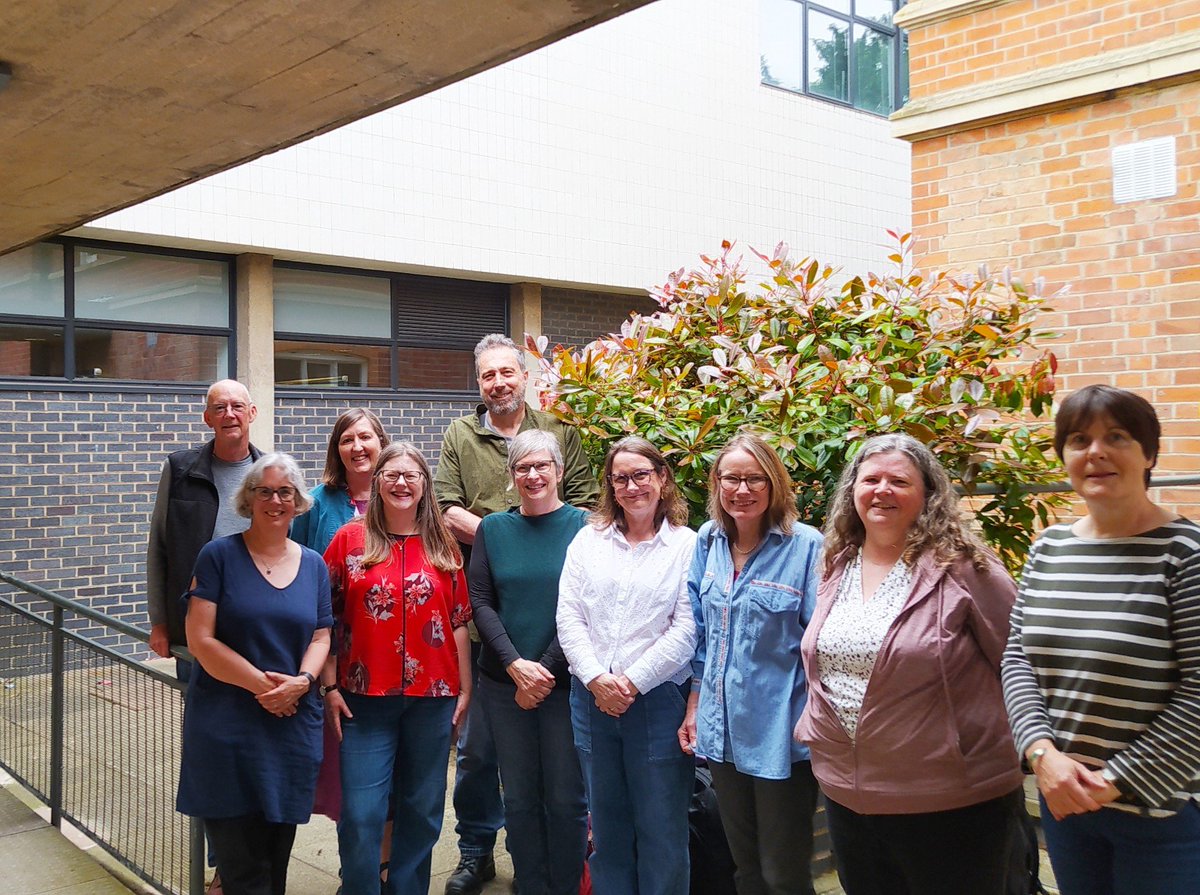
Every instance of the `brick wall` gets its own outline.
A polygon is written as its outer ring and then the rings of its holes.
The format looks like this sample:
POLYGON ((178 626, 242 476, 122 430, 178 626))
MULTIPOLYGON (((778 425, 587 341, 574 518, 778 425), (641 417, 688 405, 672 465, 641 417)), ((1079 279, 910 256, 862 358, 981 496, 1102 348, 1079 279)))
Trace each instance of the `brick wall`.
MULTIPOLYGON (((965 125, 957 133, 916 140, 913 146, 913 225, 918 259, 927 268, 973 269, 980 262, 1011 269, 1022 277, 1045 276, 1049 293, 1069 285, 1070 293, 1056 299, 1046 327, 1061 334, 1052 344, 1060 360, 1059 394, 1097 381, 1135 390, 1153 403, 1163 421, 1165 440, 1159 472, 1200 474, 1200 228, 1200 80, 1143 86, 1055 111, 1033 110, 1007 123, 965 125), (1117 204, 1113 202, 1111 151, 1114 146, 1168 135, 1176 141, 1177 191, 1174 197, 1117 204)), ((1113 42, 1153 38, 1158 10, 1179 22, 1186 8, 1196 17, 1200 9, 1197 3, 1009 3, 913 32, 914 82, 928 94, 958 86, 956 77, 926 61, 943 53, 927 35, 957 33, 982 41, 984 29, 1016 46, 1010 31, 1037 16, 1056 25, 1061 48, 1112 48, 1113 42), (1104 24, 1117 21, 1125 27, 1146 23, 1145 31, 1114 38, 1104 24)), ((1200 487, 1156 493, 1156 497, 1188 514, 1200 513, 1200 487)), ((976 73, 979 82, 1007 71, 1006 63, 976 73)))
MULTIPOLYGON (((118 393, 64 393, 34 390, 0 393, 0 567, 9 573, 141 627, 148 625, 144 609, 144 558, 149 519, 165 454, 206 440, 209 432, 201 418, 203 394, 154 394, 133 389, 118 393)), ((331 423, 353 400, 279 397, 276 408, 276 446, 295 455, 314 485, 321 471, 331 423)), ((363 402, 380 414, 391 436, 414 440, 435 465, 444 430, 452 419, 469 411, 474 402, 391 399, 363 402)), ((88 636, 97 636, 99 630, 85 626, 88 636)))
POLYGON ((982 78, 988 80, 1025 75, 1037 69, 1088 59, 1098 53, 1125 49, 1200 28, 1200 5, 1193 0, 1125 0, 1119 3, 1096 0, 1021 0, 1003 3, 970 15, 959 16, 912 32, 910 36, 910 97, 915 100, 978 84, 982 78))
POLYGON ((647 315, 658 309, 658 303, 646 296, 618 294, 550 287, 542 287, 542 330, 552 347, 557 344, 576 348, 581 347, 601 335, 617 331, 633 310, 647 315))

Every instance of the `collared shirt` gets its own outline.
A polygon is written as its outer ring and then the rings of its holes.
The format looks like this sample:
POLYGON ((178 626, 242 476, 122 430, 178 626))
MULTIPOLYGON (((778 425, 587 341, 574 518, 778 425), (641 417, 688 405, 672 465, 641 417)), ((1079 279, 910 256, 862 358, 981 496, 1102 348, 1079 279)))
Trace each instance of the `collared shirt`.
POLYGON ((700 530, 687 583, 699 639, 693 663, 694 688, 699 687, 696 754, 713 760, 733 763, 740 772, 767 779, 788 779, 792 764, 809 758, 808 748, 794 741, 791 735, 807 699, 807 686, 800 653, 801 640, 815 608, 822 535, 815 529, 796 522, 790 535, 772 528, 736 577, 727 535, 708 521, 700 530))
MULTIPOLYGON (((446 432, 434 479, 434 489, 440 507, 459 506, 480 517, 496 512, 503 512, 520 504, 519 496, 511 486, 507 468, 508 440, 482 424, 486 409, 481 403, 475 412, 452 422, 446 432)), ((527 407, 519 432, 536 429, 553 432, 559 438, 564 464, 560 498, 572 506, 591 508, 599 498, 598 487, 577 431, 550 414, 527 407)))
POLYGON ((666 682, 683 683, 691 676, 690 663, 695 651, 696 633, 687 590, 687 576, 697 535, 690 529, 672 525, 664 520, 653 539, 632 545, 614 524, 601 529, 589 525, 581 530, 570 545, 560 581, 557 620, 559 642, 570 665, 571 673, 587 686, 601 673, 624 674, 642 694, 666 682))

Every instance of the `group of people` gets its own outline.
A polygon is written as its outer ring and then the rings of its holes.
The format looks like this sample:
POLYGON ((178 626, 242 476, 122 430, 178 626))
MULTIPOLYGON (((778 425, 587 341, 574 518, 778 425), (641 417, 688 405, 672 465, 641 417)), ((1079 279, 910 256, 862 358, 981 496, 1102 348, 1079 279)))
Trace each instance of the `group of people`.
POLYGON ((758 434, 737 434, 711 463, 707 522, 693 533, 669 463, 651 442, 632 435, 613 444, 596 483, 574 430, 525 405, 524 356, 505 336, 487 336, 475 350, 482 406, 448 428, 435 474, 414 444, 392 443, 370 410, 348 410, 334 423, 322 483, 309 492, 293 459, 249 447, 253 403, 237 382, 213 385, 205 412, 214 440, 167 460, 151 527, 152 646, 186 642, 196 660, 187 699, 178 810, 204 818, 225 893, 283 895, 294 828, 316 807, 337 818, 344 895, 425 895, 444 806, 446 760, 457 739, 455 803, 462 856, 446 895, 474 895, 495 872, 492 850, 502 823, 521 895, 575 895, 585 866, 597 895, 681 895, 689 891, 688 812, 698 758, 709 766, 740 894, 811 893, 812 816, 823 793, 838 874, 847 895, 1007 895, 1022 834, 1024 772, 1036 774, 1047 846, 1063 895, 1200 892, 1200 527, 1153 504, 1147 490, 1160 443, 1154 408, 1130 392, 1094 385, 1070 395, 1056 415, 1056 449, 1088 515, 1047 529, 1035 544, 1018 587, 960 512, 958 496, 932 450, 905 434, 867 439, 842 474, 822 533, 798 521, 793 486, 781 459, 758 434), (194 567, 180 579, 177 554, 196 546, 194 567), (204 524, 179 520, 199 506, 204 524))

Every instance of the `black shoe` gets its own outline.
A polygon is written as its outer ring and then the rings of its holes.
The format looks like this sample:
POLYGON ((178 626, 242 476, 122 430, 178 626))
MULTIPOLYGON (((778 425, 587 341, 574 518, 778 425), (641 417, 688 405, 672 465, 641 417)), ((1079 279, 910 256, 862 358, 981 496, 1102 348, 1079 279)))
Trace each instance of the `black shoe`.
POLYGON ((480 856, 461 856, 458 865, 445 884, 444 895, 479 895, 485 882, 495 878, 496 872, 493 858, 491 854, 480 856))

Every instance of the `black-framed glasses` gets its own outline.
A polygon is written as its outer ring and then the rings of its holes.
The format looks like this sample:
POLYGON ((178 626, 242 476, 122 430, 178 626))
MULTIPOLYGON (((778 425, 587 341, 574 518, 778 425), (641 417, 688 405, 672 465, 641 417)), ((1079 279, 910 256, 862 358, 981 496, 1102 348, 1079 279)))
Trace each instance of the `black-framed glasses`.
POLYGON ((212 413, 218 416, 223 416, 228 411, 238 415, 243 414, 249 410, 249 405, 244 403, 239 402, 237 403, 220 403, 208 406, 208 410, 212 413))
POLYGON ((555 466, 554 461, 548 460, 542 460, 529 463, 522 463, 515 466, 512 469, 514 477, 523 478, 527 477, 535 472, 541 475, 549 475, 555 466))
POLYGON ((649 482, 656 471, 654 468, 640 469, 628 474, 621 473, 608 475, 607 479, 614 488, 621 489, 627 488, 631 481, 638 487, 644 486, 649 482))
POLYGON ((263 502, 269 502, 272 498, 277 496, 281 502, 288 503, 293 502, 296 496, 296 489, 289 486, 277 488, 264 487, 255 487, 253 491, 257 500, 263 502))
POLYGON ((406 471, 385 470, 379 473, 380 478, 388 485, 395 485, 402 479, 407 484, 411 485, 416 484, 424 478, 423 472, 414 470, 406 471))
POLYGON ((718 475, 718 482, 723 491, 736 492, 743 483, 750 492, 759 492, 765 489, 769 483, 769 479, 766 475, 758 474, 743 476, 728 474, 718 475))

